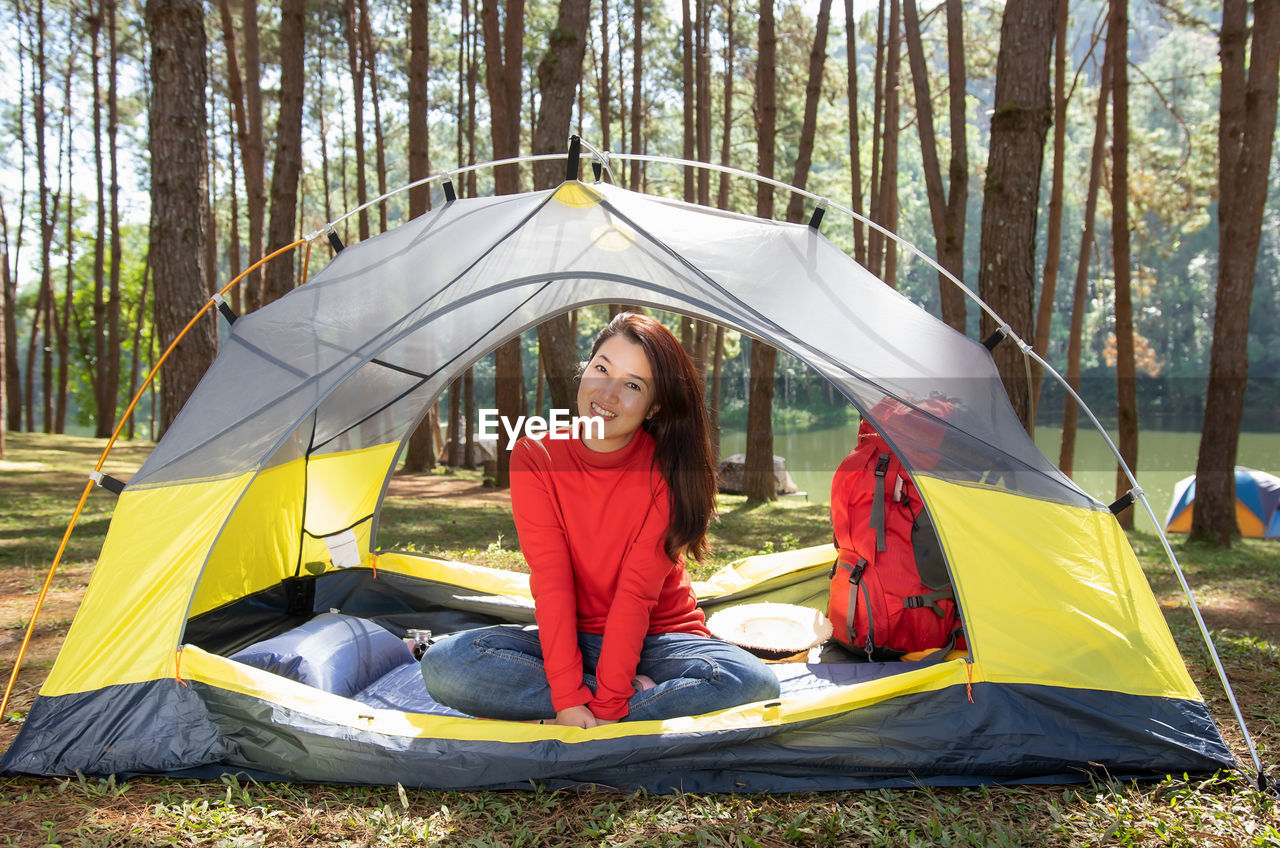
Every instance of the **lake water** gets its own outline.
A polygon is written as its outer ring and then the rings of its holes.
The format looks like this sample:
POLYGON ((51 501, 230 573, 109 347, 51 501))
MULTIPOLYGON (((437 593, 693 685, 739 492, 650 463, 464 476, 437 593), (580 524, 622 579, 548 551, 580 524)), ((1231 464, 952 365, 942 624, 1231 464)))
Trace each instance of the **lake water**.
MULTIPOLYGON (((826 504, 829 500, 832 472, 855 444, 856 425, 835 428, 794 430, 775 429, 775 454, 786 459, 788 471, 810 501, 826 504)), ((1143 431, 1139 438, 1137 479, 1158 518, 1163 521, 1171 503, 1176 482, 1194 473, 1200 437, 1198 432, 1143 431)), ((1115 499, 1115 461, 1103 438, 1096 431, 1081 429, 1077 442, 1074 480, 1081 488, 1105 504, 1115 499)), ((1236 463, 1280 475, 1280 433, 1242 433, 1236 463)), ((1061 428, 1039 427, 1036 433, 1037 446, 1056 464, 1061 440, 1061 428)), ((745 448, 745 432, 725 431, 722 437, 722 456, 743 452, 745 448)), ((1136 528, 1153 533, 1155 528, 1145 510, 1139 507, 1136 513, 1136 528)))

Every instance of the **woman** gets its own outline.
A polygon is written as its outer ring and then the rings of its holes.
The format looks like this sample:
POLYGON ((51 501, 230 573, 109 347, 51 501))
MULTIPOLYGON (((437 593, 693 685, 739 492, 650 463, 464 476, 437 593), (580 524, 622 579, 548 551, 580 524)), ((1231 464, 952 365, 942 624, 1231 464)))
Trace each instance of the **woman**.
POLYGON ((653 318, 623 312, 598 335, 578 387, 578 416, 603 419, 603 430, 584 426, 574 438, 521 438, 512 452, 512 505, 523 554, 529 566, 537 627, 499 626, 457 633, 433 645, 422 660, 422 673, 433 699, 469 714, 511 720, 529 720, 588 728, 625 719, 644 720, 699 714, 778 696, 778 680, 764 663, 746 651, 710 637, 683 564, 686 553, 701 561, 708 550, 707 533, 716 491, 701 378, 674 336, 653 318))

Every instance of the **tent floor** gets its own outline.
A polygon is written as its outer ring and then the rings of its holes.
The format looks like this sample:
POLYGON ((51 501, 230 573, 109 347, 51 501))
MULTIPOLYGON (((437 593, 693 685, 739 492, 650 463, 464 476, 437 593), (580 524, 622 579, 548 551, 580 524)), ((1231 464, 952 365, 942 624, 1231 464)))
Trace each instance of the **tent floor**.
MULTIPOLYGON (((428 693, 419 668, 400 635, 369 619, 339 614, 322 614, 301 625, 237 651, 230 658, 347 697, 376 708, 416 714, 459 716, 465 715, 437 702, 428 693)), ((777 662, 769 664, 779 679, 782 697, 849 685, 905 673, 922 665, 915 662, 858 662, 832 642, 823 650, 811 651, 807 662, 777 662)))

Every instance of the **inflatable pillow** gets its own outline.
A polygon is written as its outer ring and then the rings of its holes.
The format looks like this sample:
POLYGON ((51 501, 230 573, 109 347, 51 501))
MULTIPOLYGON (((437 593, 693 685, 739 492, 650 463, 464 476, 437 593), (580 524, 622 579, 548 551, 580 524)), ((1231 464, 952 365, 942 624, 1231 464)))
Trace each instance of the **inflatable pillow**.
POLYGON ((412 654, 404 642, 389 631, 366 619, 326 612, 308 622, 272 638, 253 644, 232 655, 232 659, 344 697, 350 697, 398 666, 413 662, 412 654))

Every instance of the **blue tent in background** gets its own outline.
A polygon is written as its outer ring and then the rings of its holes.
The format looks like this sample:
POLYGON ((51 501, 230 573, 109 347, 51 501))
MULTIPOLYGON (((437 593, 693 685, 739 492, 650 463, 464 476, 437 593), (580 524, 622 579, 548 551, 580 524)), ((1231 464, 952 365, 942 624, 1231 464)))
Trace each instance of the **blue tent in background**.
MULTIPOLYGON (((1235 471, 1237 523, 1243 536, 1255 538, 1280 538, 1280 478, 1264 472, 1236 465, 1235 471)), ((1191 525, 1195 496, 1195 475, 1180 480, 1175 489, 1173 501, 1165 522, 1167 530, 1173 532, 1189 532, 1191 525)))

